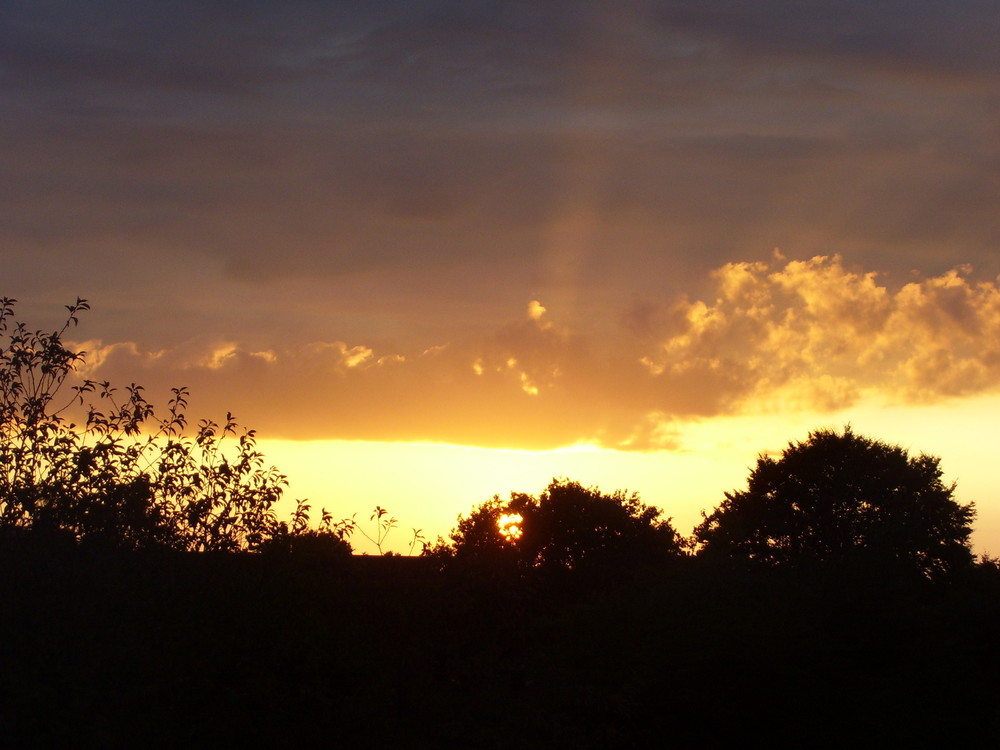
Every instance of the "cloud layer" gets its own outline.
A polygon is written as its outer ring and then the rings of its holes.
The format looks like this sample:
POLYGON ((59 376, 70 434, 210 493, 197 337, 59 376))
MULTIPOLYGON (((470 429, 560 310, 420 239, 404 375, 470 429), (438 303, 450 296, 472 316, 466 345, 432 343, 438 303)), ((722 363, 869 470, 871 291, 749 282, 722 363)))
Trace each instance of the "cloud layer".
POLYGON ((575 331, 557 322, 558 312, 530 300, 521 319, 481 336, 442 342, 419 351, 382 351, 357 342, 321 341, 302 346, 253 349, 235 341, 196 339, 168 349, 146 352, 136 343, 85 342, 88 377, 156 386, 185 385, 192 389, 196 403, 214 410, 231 410, 274 437, 439 441, 494 446, 541 448, 584 442, 637 450, 676 447, 677 426, 682 420, 725 414, 840 410, 872 395, 887 402, 931 403, 1000 388, 1000 288, 995 281, 975 280, 972 269, 962 268, 890 288, 875 273, 848 269, 838 256, 789 261, 777 254, 770 262, 728 263, 711 273, 712 295, 620 309, 611 336, 575 331))
POLYGON ((720 263, 782 246, 804 255, 837 251, 874 267, 907 271, 909 263, 936 274, 966 261, 989 273, 1000 272, 995 250, 1000 237, 1000 150, 997 146, 1000 14, 988 3, 966 0, 946 4, 843 0, 814 7, 776 0, 752 3, 711 2, 442 4, 437 2, 294 3, 195 3, 112 2, 88 4, 8 2, 0 30, 0 158, 5 165, 0 240, 19 268, 17 294, 112 295, 139 284, 171 284, 174 298, 205 293, 183 271, 195 267, 218 286, 255 288, 322 279, 334 294, 348 294, 363 276, 379 275, 384 298, 418 285, 434 296, 449 290, 464 303, 482 298, 487 275, 500 302, 553 294, 571 286, 645 289, 636 267, 652 270, 675 291, 720 263), (67 278, 51 278, 55 266, 73 268, 67 278))
POLYGON ((231 410, 272 435, 444 440, 485 445, 552 446, 584 440, 638 449, 676 446, 678 420, 753 410, 839 408, 872 393, 891 400, 925 401, 991 390, 997 384, 995 302, 1000 236, 1000 11, 982 0, 797 3, 708 0, 466 3, 384 0, 362 3, 176 1, 35 2, 6 2, 0 27, 0 248, 4 262, 3 294, 20 298, 30 321, 82 295, 95 307, 85 323, 95 375, 164 389, 186 383, 209 410, 231 410), (778 245, 800 260, 839 251, 845 259, 754 262, 778 245))

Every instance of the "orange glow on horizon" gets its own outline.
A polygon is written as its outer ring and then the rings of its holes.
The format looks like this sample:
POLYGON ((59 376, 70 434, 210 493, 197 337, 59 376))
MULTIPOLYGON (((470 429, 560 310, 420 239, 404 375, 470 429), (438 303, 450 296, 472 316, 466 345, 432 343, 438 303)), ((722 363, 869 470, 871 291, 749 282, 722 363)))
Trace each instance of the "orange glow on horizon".
MULTIPOLYGON (((701 519, 701 512, 714 509, 728 491, 744 488, 750 470, 760 452, 781 452, 790 441, 804 440, 810 430, 825 427, 839 429, 849 422, 856 432, 901 445, 912 453, 925 452, 940 458, 945 481, 957 481, 956 500, 976 503, 978 514, 973 541, 976 552, 1000 553, 1000 508, 991 502, 1000 481, 1000 466, 994 461, 1000 394, 932 407, 873 406, 830 414, 771 414, 721 418, 680 424, 680 450, 655 452, 617 451, 584 444, 553 450, 488 449, 447 444, 350 441, 295 441, 262 439, 258 445, 268 460, 289 476, 290 486, 279 513, 293 507, 294 498, 310 498, 315 519, 324 506, 337 518, 363 517, 378 503, 401 521, 388 540, 387 548, 405 554, 409 548, 411 528, 421 528, 429 541, 446 536, 461 515, 495 495, 505 499, 513 491, 537 496, 553 478, 565 478, 608 491, 637 491, 645 503, 659 507, 681 535, 688 535, 701 519)), ((372 552, 358 534, 351 540, 357 552, 372 552)))

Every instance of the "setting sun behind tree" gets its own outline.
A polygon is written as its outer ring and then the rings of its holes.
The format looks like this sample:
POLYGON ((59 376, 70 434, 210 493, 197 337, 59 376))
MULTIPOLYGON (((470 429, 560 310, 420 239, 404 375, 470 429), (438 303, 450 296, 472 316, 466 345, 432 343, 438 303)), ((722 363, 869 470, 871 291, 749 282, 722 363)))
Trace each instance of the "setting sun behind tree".
POLYGON ((520 525, 523 521, 523 516, 518 513, 507 513, 499 516, 497 523, 501 536, 508 542, 515 542, 521 538, 523 533, 520 525))

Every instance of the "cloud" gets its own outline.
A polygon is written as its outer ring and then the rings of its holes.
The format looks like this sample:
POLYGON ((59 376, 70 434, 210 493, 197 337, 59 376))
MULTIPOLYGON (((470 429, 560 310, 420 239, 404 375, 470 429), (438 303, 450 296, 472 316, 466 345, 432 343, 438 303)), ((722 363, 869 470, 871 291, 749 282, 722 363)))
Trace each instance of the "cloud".
POLYGON ((143 383, 151 394, 181 385, 191 388, 192 402, 222 413, 228 409, 271 436, 453 442, 476 445, 533 448, 589 443, 631 450, 681 450, 683 421, 725 414, 827 412, 848 408, 864 397, 923 404, 998 390, 1000 386, 1000 288, 995 281, 976 280, 968 266, 891 288, 874 272, 849 269, 838 255, 789 261, 777 253, 771 261, 727 263, 711 273, 712 294, 701 300, 682 297, 661 304, 643 303, 614 317, 606 330, 574 331, 537 298, 529 301, 521 318, 492 330, 409 351, 397 351, 338 340, 261 347, 202 335, 169 348, 145 350, 137 343, 88 341, 75 346, 88 352, 82 375, 99 380, 143 383))
MULTIPOLYGON (((625 439, 629 426, 613 416, 617 400, 601 385, 613 380, 610 364, 600 362, 588 343, 548 317, 543 305, 536 300, 527 305, 523 317, 486 334, 411 351, 391 351, 343 341, 318 341, 303 345, 249 346, 202 336, 163 350, 145 350, 135 342, 105 344, 95 340, 73 346, 88 350, 88 363, 81 374, 92 379, 142 383, 151 399, 177 385, 190 388, 193 411, 230 412, 267 435, 295 438, 345 438, 391 440, 423 440, 511 447, 549 447, 589 441, 625 439), (587 408, 577 408, 581 400, 589 402, 587 408)), ((638 364, 630 368, 641 376, 638 364)))
POLYGON ((974 0, 963 0, 947 7, 932 3, 914 3, 903 0, 890 0, 876 4, 845 0, 834 0, 820 6, 779 0, 766 0, 749 4, 736 4, 722 0, 708 0, 700 3, 673 2, 658 4, 654 14, 663 24, 688 30, 736 49, 753 59, 795 58, 800 59, 835 58, 843 63, 893 69, 908 76, 934 71, 937 75, 981 69, 997 62, 997 49, 990 41, 997 29, 996 16, 985 3, 974 0))
POLYGON ((0 160, 6 168, 0 219, 9 294, 48 305, 85 295, 95 303, 89 371, 115 380, 189 386, 211 409, 234 409, 252 424, 281 435, 451 440, 517 446, 591 441, 637 448, 669 445, 676 420, 751 409, 838 408, 871 393, 906 401, 935 400, 996 387, 995 282, 975 281, 966 261, 988 276, 1000 272, 1000 154, 997 150, 997 13, 981 0, 942 4, 838 0, 822 5, 787 2, 511 2, 503 4, 250 2, 239 5, 182 0, 168 11, 147 0, 86 5, 55 1, 13 4, 0 31, 0 160), (836 258, 724 264, 756 256, 777 243, 805 258, 834 249, 882 276, 849 268, 836 258), (899 283, 912 266, 928 277, 899 283))
POLYGON ((863 393, 875 393, 888 400, 922 402, 992 390, 1000 386, 1000 290, 995 282, 973 281, 968 266, 893 289, 879 283, 875 273, 848 270, 837 256, 785 262, 778 255, 772 263, 730 263, 714 272, 717 296, 711 302, 682 300, 674 307, 675 329, 644 362, 654 376, 667 383, 691 376, 714 384, 707 403, 719 411, 787 409, 838 409, 853 405, 863 393))
POLYGON ((966 260, 995 265, 1000 228, 996 98, 982 93, 996 89, 995 14, 976 1, 920 6, 920 13, 902 13, 900 2, 815 4, 718 2, 457 4, 415 2, 243 4, 239 13, 224 3, 107 2, 93 6, 59 2, 13 4, 0 31, 0 64, 4 67, 0 151, 8 186, 0 205, 0 241, 7 254, 48 259, 34 287, 51 290, 53 268, 74 268, 58 288, 76 295, 82 274, 90 297, 146 284, 142 270, 175 257, 179 269, 206 264, 219 285, 267 285, 317 279, 352 285, 361 274, 395 275, 382 297, 397 296, 404 284, 430 288, 447 273, 464 274, 465 303, 480 301, 481 287, 469 280, 480 272, 510 300, 548 294, 566 265, 589 290, 612 282, 625 291, 668 272, 681 279, 732 258, 730 247, 756 253, 779 243, 807 254, 834 249, 868 260, 889 251, 934 272, 966 260), (575 264, 550 263, 552 245, 559 240, 578 254, 575 264), (934 70, 947 71, 945 87, 925 83, 934 70))

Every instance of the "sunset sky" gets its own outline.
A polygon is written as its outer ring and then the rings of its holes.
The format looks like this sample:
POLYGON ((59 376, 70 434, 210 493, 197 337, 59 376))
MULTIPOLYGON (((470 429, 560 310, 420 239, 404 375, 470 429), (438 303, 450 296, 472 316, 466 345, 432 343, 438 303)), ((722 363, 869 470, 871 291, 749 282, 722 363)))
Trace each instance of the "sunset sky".
POLYGON ((641 494, 686 533, 730 490, 740 489, 759 452, 775 452, 819 427, 841 427, 938 456, 959 501, 977 504, 975 550, 1000 553, 1000 9, 988 0, 799 3, 782 0, 463 2, 86 2, 11 0, 0 7, 0 295, 18 298, 18 317, 36 327, 57 326, 63 306, 82 296, 93 305, 73 334, 92 378, 142 383, 153 403, 165 403, 172 385, 190 387, 192 414, 222 419, 228 409, 260 434, 265 452, 292 480, 291 494, 364 522, 377 502, 400 518, 395 547, 405 549, 410 526, 433 538, 491 494, 541 490, 554 475, 641 494))

